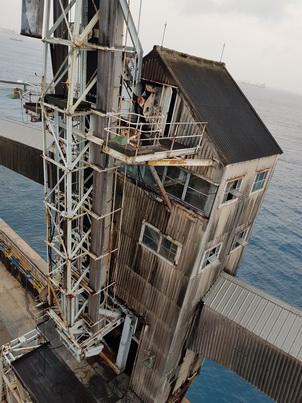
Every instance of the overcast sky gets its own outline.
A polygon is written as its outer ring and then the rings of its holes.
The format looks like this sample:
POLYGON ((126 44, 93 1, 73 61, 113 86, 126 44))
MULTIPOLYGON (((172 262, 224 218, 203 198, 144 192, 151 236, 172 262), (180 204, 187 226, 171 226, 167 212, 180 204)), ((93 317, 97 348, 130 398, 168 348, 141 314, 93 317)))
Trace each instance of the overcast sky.
MULTIPOLYGON (((197 56, 213 60, 220 60, 224 42, 225 46, 222 60, 233 77, 238 80, 249 81, 253 83, 266 83, 267 86, 302 93, 302 81, 300 72, 302 68, 302 0, 143 0, 140 30, 140 37, 145 54, 149 52, 154 44, 161 45, 165 22, 168 22, 163 46, 197 56)), ((21 0, 0 0, 0 27, 11 28, 20 31, 20 18, 21 0)), ((131 0, 132 7, 138 8, 140 0, 131 0)))

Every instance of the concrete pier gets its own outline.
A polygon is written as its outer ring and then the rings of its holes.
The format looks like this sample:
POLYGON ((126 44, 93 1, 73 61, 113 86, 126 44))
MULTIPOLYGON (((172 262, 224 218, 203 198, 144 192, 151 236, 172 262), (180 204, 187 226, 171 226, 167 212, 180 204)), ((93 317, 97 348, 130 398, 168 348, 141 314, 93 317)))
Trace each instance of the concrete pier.
POLYGON ((38 311, 34 300, 30 293, 24 288, 12 274, 8 272, 3 263, 0 260, 0 346, 19 336, 20 336, 34 328, 36 325, 34 318, 38 311))

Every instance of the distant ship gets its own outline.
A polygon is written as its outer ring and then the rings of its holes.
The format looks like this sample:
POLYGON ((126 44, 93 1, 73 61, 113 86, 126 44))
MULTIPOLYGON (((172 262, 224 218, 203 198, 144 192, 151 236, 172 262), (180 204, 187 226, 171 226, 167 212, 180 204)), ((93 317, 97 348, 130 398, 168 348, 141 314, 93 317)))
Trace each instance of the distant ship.
POLYGON ((240 83, 247 85, 255 86, 260 88, 264 88, 266 87, 265 83, 259 84, 258 82, 256 83, 251 83, 250 81, 246 82, 248 81, 243 81, 240 83))

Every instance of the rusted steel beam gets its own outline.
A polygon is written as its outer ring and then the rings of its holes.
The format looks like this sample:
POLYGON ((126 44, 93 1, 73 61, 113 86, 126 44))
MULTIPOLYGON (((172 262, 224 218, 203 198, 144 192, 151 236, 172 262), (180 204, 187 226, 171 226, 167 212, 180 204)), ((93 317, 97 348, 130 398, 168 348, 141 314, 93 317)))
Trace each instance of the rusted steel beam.
POLYGON ((155 166, 184 166, 212 166, 214 165, 214 161, 210 159, 162 159, 160 160, 154 160, 148 161, 147 160, 146 165, 155 166))
POLYGON ((172 207, 172 206, 171 202, 167 193, 157 173, 156 169, 152 166, 150 166, 150 170, 154 179, 160 190, 164 200, 170 211, 172 207))

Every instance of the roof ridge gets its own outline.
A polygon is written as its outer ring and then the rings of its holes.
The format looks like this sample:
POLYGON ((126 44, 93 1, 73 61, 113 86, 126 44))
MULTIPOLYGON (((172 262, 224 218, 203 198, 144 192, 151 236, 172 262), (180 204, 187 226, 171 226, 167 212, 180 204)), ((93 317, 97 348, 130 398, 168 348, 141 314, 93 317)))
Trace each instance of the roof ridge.
POLYGON ((203 58, 183 52, 178 51, 160 46, 158 45, 154 45, 153 50, 154 50, 160 53, 164 53, 175 54, 175 56, 182 57, 186 59, 189 59, 200 63, 201 62, 208 64, 215 65, 219 67, 225 67, 225 63, 203 58))

